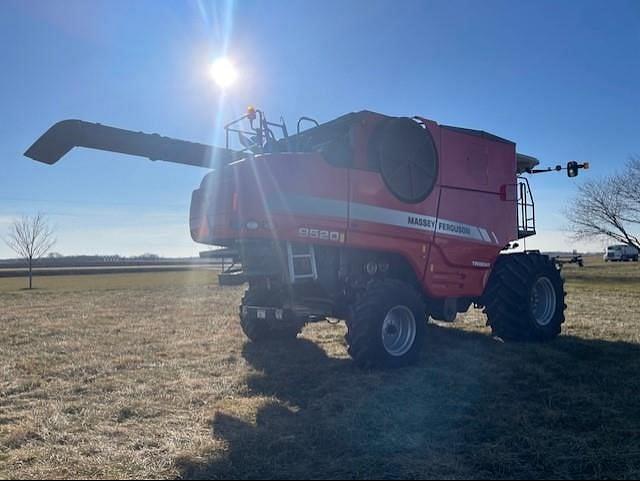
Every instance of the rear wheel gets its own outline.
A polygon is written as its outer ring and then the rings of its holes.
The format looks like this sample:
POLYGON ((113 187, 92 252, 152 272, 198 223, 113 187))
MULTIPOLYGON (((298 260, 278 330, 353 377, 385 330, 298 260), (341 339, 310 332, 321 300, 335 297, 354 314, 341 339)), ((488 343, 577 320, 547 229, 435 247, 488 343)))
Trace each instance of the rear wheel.
POLYGON ((304 326, 304 322, 292 320, 273 321, 265 319, 259 319, 249 314, 245 308, 250 306, 257 307, 279 307, 277 300, 277 296, 265 289, 259 289, 251 288, 246 291, 241 303, 240 310, 240 321, 241 327, 245 335, 253 342, 261 342, 280 339, 295 339, 304 326))
POLYGON ((407 365, 417 361, 422 347, 426 325, 425 318, 425 307, 420 296, 411 286, 396 280, 374 281, 351 308, 347 321, 348 332, 346 338, 349 354, 359 366, 366 368, 393 368, 407 365))
POLYGON ((558 336, 561 331, 561 326, 565 319, 564 312, 566 308, 564 286, 564 281, 555 263, 547 256, 536 254, 511 254, 498 257, 483 297, 484 311, 488 317, 488 322, 494 335, 508 341, 548 341, 558 336))

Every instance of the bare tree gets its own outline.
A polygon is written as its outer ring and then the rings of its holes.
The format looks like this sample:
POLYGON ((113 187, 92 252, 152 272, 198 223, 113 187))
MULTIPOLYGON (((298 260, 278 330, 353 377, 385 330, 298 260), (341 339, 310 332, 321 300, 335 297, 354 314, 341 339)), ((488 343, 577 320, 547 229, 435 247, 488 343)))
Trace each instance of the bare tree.
POLYGON ((56 242, 52 228, 43 214, 39 213, 34 216, 24 216, 20 219, 16 219, 11 226, 5 242, 19 256, 27 261, 29 273, 29 289, 32 289, 32 270, 34 261, 35 261, 46 255, 56 242))
POLYGON ((633 156, 627 165, 626 173, 620 176, 620 183, 619 187, 621 191, 623 199, 628 203, 628 221, 636 224, 640 224, 640 156, 633 156))
POLYGON ((622 173, 605 178, 589 181, 579 187, 578 193, 571 206, 566 212, 571 228, 577 239, 609 238, 621 243, 640 248, 640 158, 632 158, 622 173))

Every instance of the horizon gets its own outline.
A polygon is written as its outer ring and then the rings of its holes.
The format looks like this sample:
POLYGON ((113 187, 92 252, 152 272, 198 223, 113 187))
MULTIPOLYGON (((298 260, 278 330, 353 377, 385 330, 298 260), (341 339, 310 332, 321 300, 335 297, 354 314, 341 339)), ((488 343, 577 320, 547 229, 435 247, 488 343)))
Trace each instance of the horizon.
MULTIPOLYGON (((60 254, 59 252, 53 251, 42 257, 34 260, 34 262, 41 260, 52 260, 80 258, 88 257, 95 258, 117 258, 123 260, 139 260, 152 255, 149 259, 157 260, 170 259, 195 259, 202 258, 198 255, 190 256, 165 256, 153 253, 149 253, 128 255, 123 255, 116 253, 110 253, 102 254, 98 253, 88 254, 60 254), (49 255, 54 253, 54 256, 49 255)), ((571 255, 572 254, 586 256, 598 256, 606 253, 606 248, 601 251, 540 251, 546 254, 571 255)), ((23 262, 26 260, 20 257, 8 257, 4 258, 0 258, 0 262, 23 262)), ((199 253, 218 249, 218 246, 210 246, 210 249, 202 249, 199 253)))
MULTIPOLYGON (((603 251, 607 241, 575 242, 570 239, 563 213, 580 183, 619 171, 630 155, 639 153, 640 59, 636 53, 640 45, 640 3, 633 2, 562 4, 546 1, 529 4, 502 2, 366 2, 296 2, 167 2, 60 1, 7 1, 0 4, 0 36, 5 48, 0 57, 8 68, 0 81, 4 118, 0 128, 0 150, 5 168, 0 200, 0 238, 4 237, 13 218, 41 211, 50 217, 58 239, 55 250, 63 254, 90 255, 97 251, 115 251, 127 257, 150 251, 165 257, 190 257, 210 247, 192 242, 188 226, 189 201, 205 170, 76 148, 54 167, 36 163, 21 155, 51 124, 66 118, 77 118, 133 130, 221 145, 221 126, 254 104, 276 119, 283 114, 291 129, 297 117, 307 114, 323 122, 350 111, 373 110, 392 115, 422 115, 440 123, 480 129, 516 141, 519 152, 534 155, 547 167, 570 160, 589 161, 592 167, 576 180, 552 173, 531 178, 538 220, 538 235, 526 241, 526 248, 547 251, 603 251), (208 77, 212 61, 226 55, 238 66, 238 82, 223 92, 208 77)), ((8 247, 0 241, 0 259, 12 256, 8 247)))

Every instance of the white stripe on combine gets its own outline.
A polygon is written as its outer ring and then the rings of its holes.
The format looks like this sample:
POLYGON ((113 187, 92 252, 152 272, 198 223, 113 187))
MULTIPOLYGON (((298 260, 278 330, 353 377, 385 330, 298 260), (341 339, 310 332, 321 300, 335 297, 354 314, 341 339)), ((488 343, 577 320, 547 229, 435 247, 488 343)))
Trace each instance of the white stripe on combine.
POLYGON ((350 210, 350 218, 362 221, 392 225, 427 231, 435 232, 437 225, 437 218, 410 212, 401 211, 359 203, 351 203, 350 210))
POLYGON ((290 213, 320 215, 330 217, 346 217, 348 210, 350 219, 395 226, 429 232, 436 232, 442 234, 494 244, 486 229, 446 219, 438 219, 434 217, 407 211, 403 211, 354 202, 349 206, 347 201, 300 195, 291 195, 283 194, 267 199, 267 207, 273 212, 285 212, 290 213))

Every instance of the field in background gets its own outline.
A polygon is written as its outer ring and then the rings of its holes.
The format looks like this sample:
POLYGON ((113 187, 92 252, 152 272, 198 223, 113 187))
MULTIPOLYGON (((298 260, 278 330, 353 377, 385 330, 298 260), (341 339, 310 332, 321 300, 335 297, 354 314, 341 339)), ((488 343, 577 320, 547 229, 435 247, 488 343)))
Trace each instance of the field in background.
MULTIPOLYGON (((199 286, 216 281, 218 271, 203 268, 190 270, 154 272, 140 272, 104 274, 63 275, 49 276, 34 276, 34 291, 51 292, 57 292, 63 296, 62 291, 97 291, 118 289, 122 290, 135 289, 149 289, 180 286, 185 287, 192 286, 199 286)), ((0 278, 0 295, 14 293, 25 290, 28 281, 27 277, 13 277, 11 278, 0 278)))
POLYGON ((235 318, 242 288, 218 288, 212 271, 71 276, 36 279, 37 291, 21 291, 25 279, 0 279, 0 478, 79 477, 213 477, 346 478, 358 477, 535 478, 602 477, 638 478, 640 471, 640 265, 632 264, 608 265, 590 258, 585 268, 566 267, 569 310, 563 337, 547 345, 510 345, 491 338, 482 314, 474 310, 455 325, 431 324, 420 365, 399 371, 363 372, 351 365, 343 340, 344 328, 321 324, 307 327, 298 341, 261 347, 246 343, 235 318))

